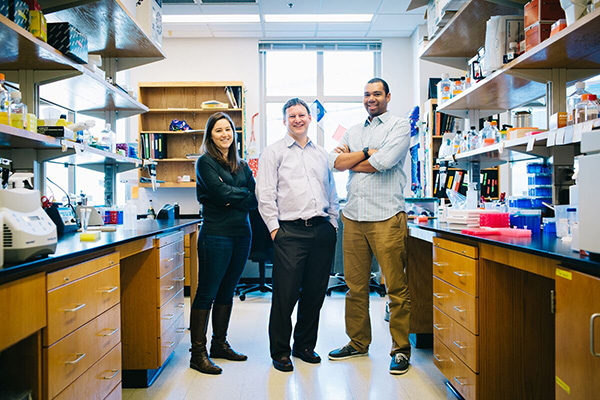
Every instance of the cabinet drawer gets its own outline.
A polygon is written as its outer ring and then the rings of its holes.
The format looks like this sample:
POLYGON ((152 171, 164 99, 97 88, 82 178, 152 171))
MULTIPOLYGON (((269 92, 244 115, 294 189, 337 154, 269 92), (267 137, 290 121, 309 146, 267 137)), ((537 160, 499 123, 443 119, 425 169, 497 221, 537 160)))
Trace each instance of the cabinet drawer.
POLYGON ((434 246, 456 253, 475 259, 479 258, 478 257, 478 248, 474 246, 469 245, 458 242, 447 240, 442 238, 434 237, 433 242, 434 246))
POLYGON ((182 287, 165 305, 158 310, 161 328, 161 334, 165 332, 184 311, 184 292, 182 287))
POLYGON ((156 238, 157 244, 158 247, 162 247, 178 241, 183 241, 184 236, 183 232, 180 231, 163 235, 162 235, 156 238))
POLYGON ((180 266, 174 270, 159 279, 159 303, 161 307, 170 299, 182 289, 183 289, 185 277, 184 274, 184 267, 180 266))
POLYGON ((45 367, 48 398, 53 398, 103 356, 120 342, 120 306, 117 305, 67 336, 45 350, 45 367))
POLYGON ((186 251, 190 246, 190 235, 184 235, 184 244, 186 248, 186 251))
POLYGON ((445 345, 474 371, 478 373, 478 338, 455 321, 443 313, 434 306, 434 314, 433 318, 434 324, 434 336, 441 340, 445 345))
POLYGON ((433 275, 470 294, 476 297, 478 296, 477 287, 477 273, 478 261, 437 247, 433 246, 433 275))
POLYGON ((184 260, 184 274, 185 278, 184 283, 185 286, 190 286, 191 262, 189 257, 185 257, 184 260))
POLYGON ((478 327, 478 299, 458 289, 436 277, 433 277, 433 305, 462 325, 471 332, 475 334, 479 334, 478 327))
POLYGON ((44 344, 48 346, 120 302, 120 289, 119 266, 116 265, 48 292, 48 324, 44 337, 44 344))
POLYGON ((176 320, 158 340, 159 352, 158 350, 160 365, 163 365, 167 359, 184 336, 186 328, 185 329, 184 317, 183 312, 176 320))
POLYGON ((122 385, 120 382, 113 390, 104 400, 122 400, 122 385))
POLYGON ((0 286, 0 352, 20 341, 46 326, 46 291, 45 286, 46 282, 44 274, 40 273, 35 275, 4 284, 0 286))
POLYGON ((180 241, 169 244, 159 249, 159 266, 158 277, 161 277, 183 264, 184 260, 185 253, 183 247, 183 242, 181 239, 180 241))
POLYGON ((81 399, 92 400, 115 399, 121 399, 121 343, 114 347, 114 348, 74 382, 56 397, 55 400, 62 400, 81 399))
POLYGON ((47 290, 51 290, 63 285, 84 277, 112 266, 119 264, 119 253, 115 252, 105 256, 96 258, 92 260, 88 261, 51 273, 47 275, 47 290))
POLYGON ((434 337, 434 349, 433 351, 434 363, 457 391, 467 400, 477 400, 477 395, 478 375, 472 371, 459 359, 438 339, 434 337))

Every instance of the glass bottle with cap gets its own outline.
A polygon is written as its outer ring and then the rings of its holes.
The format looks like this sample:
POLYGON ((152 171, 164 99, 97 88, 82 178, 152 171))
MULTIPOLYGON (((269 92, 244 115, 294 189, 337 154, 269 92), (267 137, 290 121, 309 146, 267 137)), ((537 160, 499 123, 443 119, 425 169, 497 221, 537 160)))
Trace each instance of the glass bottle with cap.
POLYGON ((0 124, 6 125, 10 125, 10 95, 8 91, 5 86, 5 75, 0 72, 0 124))
POLYGON ((11 126, 21 129, 26 129, 26 124, 27 106, 22 102, 21 93, 20 91, 14 91, 10 93, 11 102, 10 103, 10 122, 11 126))

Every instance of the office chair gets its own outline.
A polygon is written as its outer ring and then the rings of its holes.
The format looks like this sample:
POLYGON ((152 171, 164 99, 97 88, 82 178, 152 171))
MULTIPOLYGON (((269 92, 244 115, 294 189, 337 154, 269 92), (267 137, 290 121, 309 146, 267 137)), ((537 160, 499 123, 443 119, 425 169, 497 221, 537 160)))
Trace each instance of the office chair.
MULTIPOLYGON (((341 212, 338 221, 338 230, 335 255, 334 256, 334 261, 332 267, 332 275, 337 279, 337 283, 332 285, 327 288, 326 295, 331 296, 332 291, 347 291, 348 287, 345 282, 343 272, 338 272, 343 270, 343 246, 342 242, 343 234, 343 221, 342 223, 341 212)), ((385 285, 378 283, 376 277, 376 273, 372 272, 371 273, 369 285, 370 292, 377 292, 382 298, 387 294, 385 285)), ((376 271, 380 268, 373 256, 371 271, 376 271)))
POLYGON ((239 295, 240 300, 243 301, 246 299, 246 294, 257 291, 264 292, 272 292, 272 286, 266 283, 266 263, 270 264, 273 258, 273 245, 270 234, 259 213, 258 210, 251 210, 249 214, 252 233, 252 239, 251 248, 249 256, 249 260, 259 263, 259 283, 251 285, 242 284, 237 286, 236 291, 239 295))

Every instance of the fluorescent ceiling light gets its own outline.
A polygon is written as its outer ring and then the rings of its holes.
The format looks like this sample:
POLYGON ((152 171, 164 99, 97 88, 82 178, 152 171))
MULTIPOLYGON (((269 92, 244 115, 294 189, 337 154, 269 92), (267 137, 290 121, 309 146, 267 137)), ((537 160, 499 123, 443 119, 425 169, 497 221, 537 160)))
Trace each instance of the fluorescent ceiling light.
POLYGON ((323 23, 327 22, 334 23, 348 23, 371 22, 374 14, 268 14, 264 16, 266 22, 290 22, 313 23, 323 23))
POLYGON ((216 15, 198 14, 196 15, 163 15, 162 19, 163 23, 260 23, 260 16, 257 14, 238 14, 216 15))

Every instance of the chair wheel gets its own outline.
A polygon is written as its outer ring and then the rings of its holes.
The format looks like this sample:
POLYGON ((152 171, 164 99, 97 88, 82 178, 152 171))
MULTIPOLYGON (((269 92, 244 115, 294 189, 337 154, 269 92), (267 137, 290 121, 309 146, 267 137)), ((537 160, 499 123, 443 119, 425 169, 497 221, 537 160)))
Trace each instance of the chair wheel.
POLYGON ((246 299, 246 295, 245 294, 241 294, 243 295, 239 295, 241 296, 239 297, 241 301, 244 301, 246 299))

